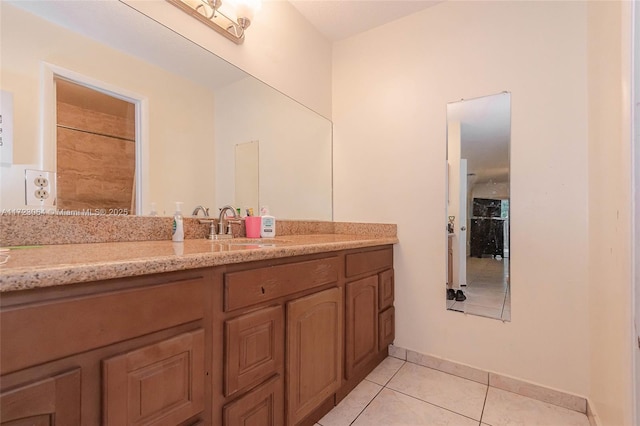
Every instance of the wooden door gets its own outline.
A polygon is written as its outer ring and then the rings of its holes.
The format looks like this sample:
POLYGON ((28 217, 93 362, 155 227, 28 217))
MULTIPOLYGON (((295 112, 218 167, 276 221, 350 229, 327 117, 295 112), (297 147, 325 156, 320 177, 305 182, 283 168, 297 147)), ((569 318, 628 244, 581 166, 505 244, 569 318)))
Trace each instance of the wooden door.
POLYGON ((346 379, 351 378, 356 371, 375 357, 378 351, 378 274, 346 284, 346 319, 345 323, 346 337, 346 379))
POLYGON ((173 337, 108 359, 103 362, 103 424, 107 426, 112 425, 162 425, 179 424, 200 413, 204 408, 204 331, 200 329, 173 337))
POLYGON ((81 412, 81 376, 80 369, 75 369, 55 376, 46 378, 27 385, 6 391, 0 394, 0 423, 4 426, 52 426, 56 425, 65 426, 77 426, 81 424, 80 418, 81 412))
POLYGON ((287 303, 287 377, 286 381, 287 403, 287 425, 295 425, 336 391, 341 386, 342 354, 342 296, 340 288, 332 288, 287 303))

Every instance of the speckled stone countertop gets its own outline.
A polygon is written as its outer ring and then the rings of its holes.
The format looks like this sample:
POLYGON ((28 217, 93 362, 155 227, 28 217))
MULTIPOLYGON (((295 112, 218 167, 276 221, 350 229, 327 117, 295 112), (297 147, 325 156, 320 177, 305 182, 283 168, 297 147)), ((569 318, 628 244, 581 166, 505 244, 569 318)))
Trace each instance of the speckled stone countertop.
POLYGON ((0 253, 0 262, 9 254, 8 261, 0 266, 0 292, 22 290, 109 279, 253 261, 311 254, 357 248, 393 244, 399 242, 396 236, 351 235, 347 234, 311 234, 307 235, 288 235, 272 239, 252 240, 243 238, 214 241, 203 239, 187 239, 183 244, 170 241, 144 241, 77 244, 65 244, 13 249, 0 253))

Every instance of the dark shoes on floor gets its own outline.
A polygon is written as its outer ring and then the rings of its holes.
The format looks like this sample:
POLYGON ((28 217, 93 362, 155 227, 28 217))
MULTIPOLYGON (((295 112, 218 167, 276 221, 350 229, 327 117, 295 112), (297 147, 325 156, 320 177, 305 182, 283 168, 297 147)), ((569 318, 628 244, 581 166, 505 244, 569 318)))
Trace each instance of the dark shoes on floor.
POLYGON ((455 290, 451 289, 447 289, 447 300, 454 300, 456 296, 456 294, 455 290))
POLYGON ((466 296, 464 294, 462 290, 459 290, 447 289, 447 300, 451 300, 462 301, 466 300, 466 296))

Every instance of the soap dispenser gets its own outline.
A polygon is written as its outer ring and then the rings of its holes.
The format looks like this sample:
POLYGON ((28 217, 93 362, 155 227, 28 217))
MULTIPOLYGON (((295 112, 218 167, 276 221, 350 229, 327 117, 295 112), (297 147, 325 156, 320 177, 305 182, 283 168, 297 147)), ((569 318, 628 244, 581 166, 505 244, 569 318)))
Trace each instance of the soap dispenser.
POLYGON ((264 206, 261 209, 261 221, 260 236, 263 238, 270 238, 275 237, 276 233, 276 220, 274 216, 269 215, 269 211, 268 207, 264 206))
POLYGON ((176 210, 173 218, 172 235, 172 240, 175 242, 184 242, 184 232, 183 219, 181 210, 182 202, 176 202, 176 210))

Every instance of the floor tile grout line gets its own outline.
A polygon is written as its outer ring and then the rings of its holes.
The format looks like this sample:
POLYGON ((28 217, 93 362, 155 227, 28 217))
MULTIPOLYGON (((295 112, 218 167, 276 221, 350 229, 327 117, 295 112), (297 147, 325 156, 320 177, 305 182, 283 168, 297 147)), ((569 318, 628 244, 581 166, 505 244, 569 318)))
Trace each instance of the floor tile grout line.
POLYGON ((485 410, 488 397, 488 394, 490 386, 488 383, 487 386, 485 394, 485 398, 483 403, 482 412, 481 410, 480 420, 479 424, 481 425, 483 421, 484 412, 485 410))
POLYGON ((407 362, 406 360, 401 360, 402 364, 390 378, 383 384, 382 385, 366 378, 364 380, 368 381, 377 385, 381 387, 380 388, 376 393, 372 399, 364 406, 356 416, 353 421, 350 422, 349 425, 352 425, 360 416, 367 408, 380 393, 384 389, 386 388, 386 384, 388 384, 399 371, 407 362))
MULTIPOLYGON (((538 401, 571 411, 577 412, 581 414, 585 414, 580 411, 565 407, 561 405, 556 404, 526 395, 520 394, 516 392, 491 385, 487 379, 487 383, 481 382, 461 376, 445 371, 423 365, 410 361, 405 360, 405 363, 410 363, 415 365, 442 373, 446 374, 465 380, 475 383, 487 386, 487 394, 489 388, 493 388, 499 390, 511 393, 520 396, 528 398, 533 400, 538 401)), ((388 388, 394 390, 396 389, 388 388)))
MULTIPOLYGON (((353 421, 349 422, 349 426, 353 425, 362 414, 382 391, 382 390, 386 388, 383 384, 374 396, 356 416, 353 421)), ((374 383, 376 382, 371 382, 374 383)))
POLYGON ((389 388, 385 386, 385 388, 416 400, 444 410, 455 414, 469 419, 471 420, 480 422, 480 420, 470 417, 467 415, 454 411, 453 410, 449 408, 443 407, 432 402, 427 401, 399 390, 391 388, 389 388))

